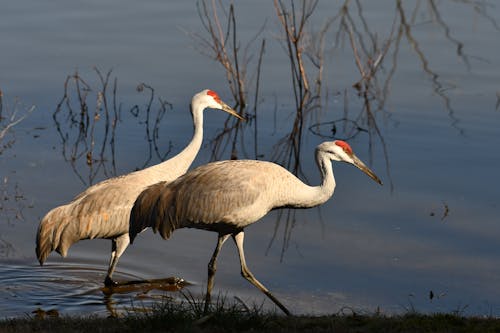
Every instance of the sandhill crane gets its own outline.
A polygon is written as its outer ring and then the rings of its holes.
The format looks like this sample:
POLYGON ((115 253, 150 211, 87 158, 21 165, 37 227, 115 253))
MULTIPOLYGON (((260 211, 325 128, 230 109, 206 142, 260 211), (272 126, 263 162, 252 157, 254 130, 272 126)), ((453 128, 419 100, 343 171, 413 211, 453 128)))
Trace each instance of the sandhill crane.
POLYGON ((138 197, 131 212, 129 236, 132 243, 138 233, 149 227, 166 239, 170 237, 173 231, 180 228, 195 228, 218 232, 218 241, 208 266, 207 290, 205 300, 205 311, 207 311, 214 280, 217 257, 225 241, 231 236, 236 244, 239 254, 242 276, 259 289, 287 314, 291 314, 286 307, 271 294, 269 290, 257 280, 247 267, 243 247, 245 227, 259 220, 271 210, 284 207, 293 208, 308 208, 323 204, 332 196, 336 185, 331 161, 343 161, 354 165, 380 184, 380 180, 353 152, 351 148, 346 142, 339 140, 320 144, 316 149, 316 161, 321 173, 322 183, 318 186, 308 186, 284 168, 274 163, 254 160, 234 160, 214 162, 199 167, 187 173, 171 183, 161 182, 147 188, 138 197))
POLYGON ((220 99, 216 92, 206 89, 193 96, 191 103, 191 112, 193 120, 194 132, 191 142, 178 154, 170 159, 161 163, 139 171, 106 180, 92 186, 78 195, 69 203, 53 209, 41 220, 37 233, 36 244, 36 254, 41 266, 54 249, 65 258, 69 248, 72 244, 80 240, 97 238, 112 239, 112 248, 108 271, 104 283, 108 286, 116 284, 111 278, 119 259, 130 243, 128 234, 130 211, 137 196, 148 186, 161 181, 170 182, 186 172, 192 163, 200 148, 203 137, 203 112, 205 108, 220 109, 238 118, 243 119, 240 115, 220 99))

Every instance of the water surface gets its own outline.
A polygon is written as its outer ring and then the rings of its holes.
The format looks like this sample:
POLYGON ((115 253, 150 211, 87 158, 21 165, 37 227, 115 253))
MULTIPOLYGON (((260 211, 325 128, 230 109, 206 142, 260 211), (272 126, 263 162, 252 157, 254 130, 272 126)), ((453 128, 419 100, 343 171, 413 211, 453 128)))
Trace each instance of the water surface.
MULTIPOLYGON (((386 184, 381 188, 353 167, 334 164, 337 186, 334 197, 317 210, 273 212, 248 229, 245 243, 248 263, 255 275, 295 313, 328 313, 347 310, 398 313, 413 309, 425 312, 443 311, 496 316, 500 315, 499 216, 500 117, 499 8, 495 2, 474 4, 452 1, 378 1, 348 2, 348 11, 341 15, 340 4, 319 3, 307 28, 312 37, 334 18, 325 36, 321 105, 305 115, 301 135, 291 135, 296 112, 289 60, 282 39, 282 29, 271 2, 237 3, 235 9, 241 53, 253 37, 258 36, 248 49, 248 116, 254 116, 255 70, 262 38, 266 40, 257 103, 257 121, 252 120, 235 135, 225 136, 215 158, 257 158, 278 161, 293 170, 295 156, 300 163, 299 178, 316 185, 320 180, 313 158, 314 147, 326 139, 347 139, 359 157, 368 163, 386 184), (374 61, 385 43, 391 43, 366 95, 352 86, 361 79, 347 32, 353 32, 364 66, 370 54, 374 61), (288 155, 291 139, 300 138, 299 153, 288 155), (367 102, 374 118, 367 117, 367 102)), ((164 3, 157 0, 139 4, 132 2, 82 3, 20 1, 3 5, 0 17, 0 89, 3 93, 0 132, 11 120, 26 114, 26 118, 8 130, 0 142, 0 254, 2 259, 0 317, 32 315, 37 310, 71 314, 114 314, 139 303, 147 307, 165 295, 182 300, 179 292, 135 290, 106 296, 101 287, 107 267, 110 244, 107 240, 82 241, 71 248, 67 259, 52 253, 45 267, 38 267, 34 252, 34 239, 39 220, 52 208, 70 200, 91 183, 151 165, 178 152, 190 139, 192 127, 188 109, 191 95, 204 88, 214 89, 228 102, 233 103, 222 66, 204 54, 208 51, 192 34, 204 34, 195 2, 164 3), (93 165, 89 166, 84 155, 91 141, 79 141, 79 127, 69 121, 70 105, 78 115, 76 92, 73 80, 66 86, 70 101, 53 116, 64 95, 66 77, 78 72, 88 85, 89 111, 96 108, 97 92, 103 88, 94 65, 105 79, 108 72, 109 118, 119 117, 115 128, 106 128, 104 120, 95 124, 93 165), (155 89, 149 117, 146 112, 151 92, 155 89), (156 140, 152 133, 159 115, 156 140), (135 89, 142 83, 148 84, 141 92, 135 89), (115 105, 111 102, 116 79, 115 105)), ((216 235, 199 230, 180 230, 167 242, 151 232, 141 234, 120 260, 115 278, 121 281, 178 277, 193 284, 186 288, 195 295, 203 291, 207 264, 216 243, 216 235)), ((228 242, 220 255, 215 292, 273 308, 269 301, 240 276, 236 247, 228 242)), ((226 116, 209 110, 205 117, 205 145, 193 165, 200 165, 213 159, 214 140, 223 128, 226 116)), ((317 72, 307 57, 307 70, 313 83, 317 72)))

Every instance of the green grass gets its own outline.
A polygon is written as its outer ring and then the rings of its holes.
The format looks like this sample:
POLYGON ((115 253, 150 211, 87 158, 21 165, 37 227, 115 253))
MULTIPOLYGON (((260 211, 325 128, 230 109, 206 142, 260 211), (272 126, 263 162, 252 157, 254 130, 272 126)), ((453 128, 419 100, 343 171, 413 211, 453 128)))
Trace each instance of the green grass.
POLYGON ((92 316, 82 317, 41 317, 10 319, 0 320, 0 332, 12 333, 27 332, 118 332, 122 333, 127 332, 342 332, 452 332, 500 332, 500 319, 488 318, 465 317, 454 314, 439 314, 427 315, 412 313, 395 316, 386 316, 378 314, 368 315, 359 315, 297 316, 287 317, 278 313, 266 312, 257 307, 249 308, 242 303, 228 304, 220 300, 212 307, 207 315, 203 315, 201 303, 192 299, 182 303, 171 301, 167 301, 157 306, 151 311, 141 313, 137 311, 131 312, 119 318, 105 318, 92 316))

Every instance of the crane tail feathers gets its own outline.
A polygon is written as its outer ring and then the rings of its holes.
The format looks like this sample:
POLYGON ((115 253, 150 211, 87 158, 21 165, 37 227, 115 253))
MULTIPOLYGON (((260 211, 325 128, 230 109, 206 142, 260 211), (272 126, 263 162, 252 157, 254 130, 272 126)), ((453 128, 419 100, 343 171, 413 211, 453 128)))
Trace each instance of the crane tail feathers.
POLYGON ((169 209, 173 197, 173 193, 166 186, 168 182, 160 182, 145 189, 138 197, 135 202, 131 212, 129 228, 129 235, 131 243, 133 242, 136 236, 147 228, 151 227, 155 233, 159 232, 164 239, 168 239, 171 235, 175 228, 170 218, 169 209))
POLYGON ((41 221, 37 231, 36 242, 36 254, 40 265, 43 265, 50 253, 55 250, 62 256, 66 256, 69 248, 75 241, 75 235, 70 228, 71 224, 70 223, 71 219, 64 217, 61 211, 61 207, 58 207, 47 214, 41 221))
POLYGON ((154 219, 154 230, 159 232, 163 239, 168 239, 176 228, 174 221, 175 221, 171 213, 173 208, 174 194, 169 188, 164 188, 160 194, 152 212, 154 219))
POLYGON ((137 235, 149 227, 153 227, 153 229, 156 233, 156 228, 154 228, 152 211, 156 203, 159 192, 166 182, 161 182, 156 184, 155 184, 148 187, 138 196, 132 208, 130 216, 129 227, 129 233, 130 243, 132 244, 135 239, 137 235))

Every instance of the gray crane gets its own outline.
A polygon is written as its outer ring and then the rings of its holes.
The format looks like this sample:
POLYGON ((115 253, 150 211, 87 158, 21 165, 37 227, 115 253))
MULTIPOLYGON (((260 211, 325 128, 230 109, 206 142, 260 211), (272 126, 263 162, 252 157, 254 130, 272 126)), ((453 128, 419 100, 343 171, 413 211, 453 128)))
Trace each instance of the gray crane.
POLYGON ((327 201, 333 194, 336 185, 331 161, 341 161, 349 163, 357 167, 378 183, 383 184, 380 180, 353 152, 350 146, 344 141, 336 140, 318 145, 316 149, 316 161, 320 171, 322 180, 320 186, 308 186, 283 167, 271 162, 254 160, 232 160, 209 163, 192 170, 171 183, 163 182, 150 186, 139 195, 131 211, 129 235, 132 243, 137 235, 149 226, 165 239, 169 238, 174 230, 181 228, 194 228, 217 232, 218 236, 217 244, 208 266, 207 292, 205 298, 205 312, 208 308, 216 270, 216 260, 223 244, 231 235, 238 249, 242 276, 265 294, 283 311, 289 316, 289 310, 262 284, 257 280, 247 267, 243 247, 245 227, 259 220, 271 210, 279 208, 307 208, 320 205, 327 201))
POLYGON ((179 177, 187 171, 199 151, 203 138, 203 112, 205 108, 220 109, 238 118, 243 119, 240 115, 220 99, 217 93, 207 89, 194 95, 191 102, 191 112, 193 120, 194 132, 191 142, 177 155, 168 160, 148 168, 117 177, 105 180, 90 187, 78 195, 69 203, 55 208, 48 212, 39 224, 36 239, 36 254, 41 266, 53 250, 65 257, 71 245, 81 240, 98 238, 111 239, 112 247, 108 271, 104 282, 107 287, 117 284, 111 278, 120 257, 128 246, 130 242, 128 234, 130 211, 134 202, 139 194, 148 186, 161 181, 169 182, 179 177))

